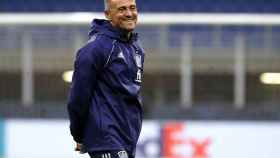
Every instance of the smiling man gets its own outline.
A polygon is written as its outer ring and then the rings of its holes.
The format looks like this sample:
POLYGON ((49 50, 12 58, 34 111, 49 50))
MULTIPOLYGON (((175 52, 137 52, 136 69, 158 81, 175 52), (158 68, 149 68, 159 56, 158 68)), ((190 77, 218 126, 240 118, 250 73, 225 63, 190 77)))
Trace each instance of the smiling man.
POLYGON ((110 20, 110 21, 113 26, 129 32, 134 30, 135 27, 137 22, 137 10, 135 2, 135 0, 107 0, 107 5, 105 8, 105 14, 107 19, 110 20))
POLYGON ((88 152, 91 158, 134 158, 136 145, 139 137, 142 125, 142 102, 140 92, 143 72, 144 52, 138 41, 138 35, 133 32, 137 22, 137 9, 135 0, 104 0, 106 20, 102 19, 97 19, 93 20, 90 33, 89 32, 90 40, 78 51, 74 65, 74 72, 67 106, 70 120, 70 131, 76 143, 76 150, 82 152, 88 152))

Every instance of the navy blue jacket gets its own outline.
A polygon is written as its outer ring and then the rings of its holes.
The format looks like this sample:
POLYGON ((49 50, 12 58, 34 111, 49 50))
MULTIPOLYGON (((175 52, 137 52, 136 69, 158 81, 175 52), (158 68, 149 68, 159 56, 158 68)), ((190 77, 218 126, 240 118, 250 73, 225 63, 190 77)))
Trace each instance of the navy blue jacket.
POLYGON ((142 119, 142 105, 140 93, 142 75, 143 73, 144 53, 142 48, 138 42, 138 37, 136 33, 132 33, 129 39, 126 35, 119 30, 113 27, 107 20, 95 19, 92 23, 90 35, 90 39, 85 46, 80 49, 77 54, 74 66, 74 72, 67 106, 70 119, 70 131, 75 141, 83 144, 86 151, 117 150, 126 150, 130 152, 134 152, 141 129, 142 119))

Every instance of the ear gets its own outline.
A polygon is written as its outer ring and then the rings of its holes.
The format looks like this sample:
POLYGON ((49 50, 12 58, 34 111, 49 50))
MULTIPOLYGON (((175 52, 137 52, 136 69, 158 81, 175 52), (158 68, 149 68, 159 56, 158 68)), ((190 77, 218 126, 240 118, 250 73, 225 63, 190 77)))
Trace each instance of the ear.
POLYGON ((107 19, 110 20, 111 20, 111 16, 110 11, 106 10, 104 12, 107 19))

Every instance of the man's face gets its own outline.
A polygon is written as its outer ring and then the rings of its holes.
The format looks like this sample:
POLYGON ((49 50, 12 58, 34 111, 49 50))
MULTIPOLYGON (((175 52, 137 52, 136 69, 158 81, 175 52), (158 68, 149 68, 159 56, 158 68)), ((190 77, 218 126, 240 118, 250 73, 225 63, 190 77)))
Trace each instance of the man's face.
POLYGON ((109 10, 105 11, 106 16, 111 22, 113 26, 131 32, 129 31, 133 31, 136 26, 137 20, 137 9, 136 5, 135 0, 109 0, 108 9, 109 10))

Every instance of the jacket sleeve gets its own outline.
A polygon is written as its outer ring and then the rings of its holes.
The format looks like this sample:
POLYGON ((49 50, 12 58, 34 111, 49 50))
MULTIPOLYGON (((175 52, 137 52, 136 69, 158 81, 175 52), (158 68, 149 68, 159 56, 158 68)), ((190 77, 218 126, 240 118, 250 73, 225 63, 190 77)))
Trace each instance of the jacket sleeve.
POLYGON ((74 71, 72 79, 72 82, 68 99, 67 107, 70 121, 70 131, 73 138, 77 143, 82 143, 84 130, 88 115, 89 105, 91 104, 92 96, 97 80, 98 75, 98 71, 103 67, 102 58, 97 48, 95 48, 88 45, 78 51, 74 65, 74 71))

